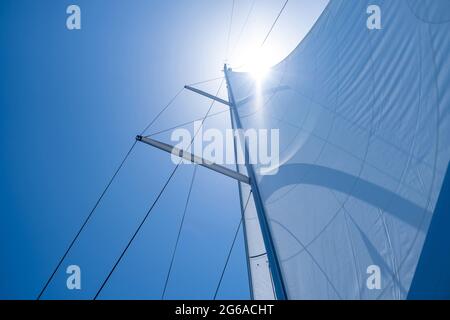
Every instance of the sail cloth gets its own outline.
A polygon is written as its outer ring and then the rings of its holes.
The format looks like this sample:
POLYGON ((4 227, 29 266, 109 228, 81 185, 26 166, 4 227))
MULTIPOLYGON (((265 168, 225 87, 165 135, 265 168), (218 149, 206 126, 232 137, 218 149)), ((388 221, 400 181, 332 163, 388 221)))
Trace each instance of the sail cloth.
POLYGON ((276 175, 262 175, 256 166, 256 174, 289 299, 403 299, 407 298, 440 192, 450 156, 450 2, 445 0, 354 1, 332 0, 308 35, 286 59, 274 67, 261 82, 248 73, 229 72, 230 87, 237 102, 237 109, 244 128, 280 129, 280 165, 276 175), (381 29, 367 29, 368 5, 377 5, 381 10, 381 29))

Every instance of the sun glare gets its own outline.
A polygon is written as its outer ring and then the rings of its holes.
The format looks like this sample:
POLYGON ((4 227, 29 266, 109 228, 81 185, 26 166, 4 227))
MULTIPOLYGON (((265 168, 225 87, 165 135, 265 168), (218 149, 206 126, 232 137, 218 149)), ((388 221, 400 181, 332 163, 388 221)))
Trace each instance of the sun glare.
POLYGON ((277 59, 280 59, 273 50, 262 49, 257 49, 249 50, 242 55, 243 66, 239 71, 245 72, 249 72, 255 79, 259 81, 264 79, 272 66, 277 63, 277 59))
POLYGON ((270 68, 269 64, 261 60, 256 58, 254 61, 252 61, 248 68, 249 71, 256 80, 263 80, 267 74, 270 68))

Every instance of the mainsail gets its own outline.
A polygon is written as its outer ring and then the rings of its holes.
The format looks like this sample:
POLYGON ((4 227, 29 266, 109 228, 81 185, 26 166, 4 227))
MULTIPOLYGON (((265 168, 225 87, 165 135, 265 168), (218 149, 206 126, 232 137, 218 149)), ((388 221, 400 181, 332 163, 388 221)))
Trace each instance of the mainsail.
MULTIPOLYGON (((277 175, 262 175, 255 166, 257 181, 288 299, 404 299, 408 296, 445 176, 450 157, 450 92, 443 89, 450 85, 450 2, 445 0, 363 1, 332 0, 308 35, 286 59, 274 67, 264 80, 256 80, 250 73, 227 71, 229 89, 237 102, 235 106, 243 128, 280 129, 280 165, 277 175), (367 8, 371 5, 379 6, 382 13, 382 28, 373 30, 367 27, 367 8), (379 268, 381 275, 381 288, 372 288, 367 282, 374 267, 379 268)), ((274 297, 266 251, 261 236, 254 203, 252 198, 245 211, 247 244, 254 299, 274 297)), ((247 200, 251 187, 242 185, 242 201, 247 200)))

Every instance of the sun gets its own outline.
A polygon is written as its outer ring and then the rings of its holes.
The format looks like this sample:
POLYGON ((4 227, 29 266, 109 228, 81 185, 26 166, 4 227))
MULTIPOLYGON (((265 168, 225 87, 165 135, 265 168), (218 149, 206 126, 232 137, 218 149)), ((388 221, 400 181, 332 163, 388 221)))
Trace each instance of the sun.
POLYGON ((249 65, 248 67, 248 71, 252 76, 255 80, 259 81, 263 80, 266 76, 270 69, 270 64, 263 60, 263 59, 255 58, 249 65))
POLYGON ((242 54, 243 65, 240 71, 250 73, 256 81, 260 81, 264 79, 267 75, 272 67, 276 62, 278 58, 275 51, 262 48, 248 50, 242 54))

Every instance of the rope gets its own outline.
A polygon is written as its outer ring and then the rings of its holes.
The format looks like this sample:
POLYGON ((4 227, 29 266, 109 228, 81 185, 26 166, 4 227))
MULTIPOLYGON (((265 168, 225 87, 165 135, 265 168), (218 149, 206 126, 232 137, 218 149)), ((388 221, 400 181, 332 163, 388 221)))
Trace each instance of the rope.
MULTIPOLYGON (((112 268, 108 274, 108 275, 95 295, 94 300, 96 300, 103 289, 119 264, 137 235, 149 216, 155 206, 173 177, 183 160, 181 159, 173 170, 159 193, 157 197, 152 204, 144 217, 136 230, 124 249, 112 268)), ((188 148, 191 146, 209 114, 216 100, 213 100, 201 124, 198 129, 194 135, 188 148)), ((223 79, 216 94, 217 97, 223 85, 223 79)))
POLYGON ((231 245, 229 250, 225 264, 222 270, 220 278, 216 288, 213 300, 216 300, 217 295, 219 290, 226 270, 235 244, 236 240, 244 218, 244 214, 247 208, 252 192, 250 192, 245 205, 239 224, 237 228, 231 245))
POLYGON ((168 283, 172 269, 174 260, 177 250, 180 237, 181 233, 184 223, 187 210, 190 199, 191 194, 193 185, 195 179, 197 168, 197 166, 195 166, 194 171, 192 176, 188 193, 185 205, 181 222, 179 228, 176 240, 176 242, 172 255, 170 265, 168 272, 166 276, 165 283, 161 299, 164 300, 164 297, 167 289, 168 283))

